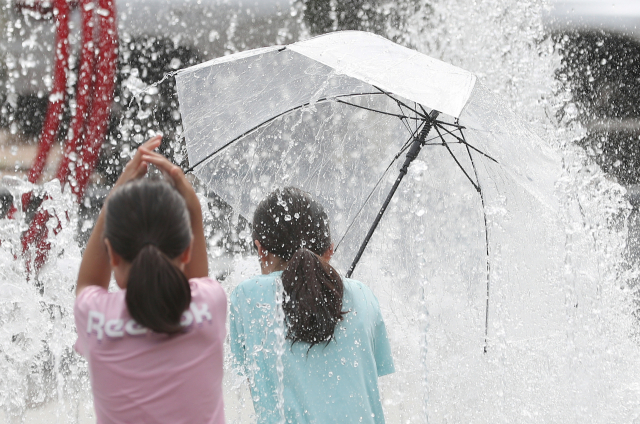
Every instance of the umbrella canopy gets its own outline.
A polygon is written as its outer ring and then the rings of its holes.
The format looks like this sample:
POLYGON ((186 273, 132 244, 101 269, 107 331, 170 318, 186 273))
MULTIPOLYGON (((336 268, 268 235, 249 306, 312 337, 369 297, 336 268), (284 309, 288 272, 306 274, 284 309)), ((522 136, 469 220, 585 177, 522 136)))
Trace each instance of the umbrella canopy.
POLYGON ((428 109, 442 112, 442 136, 455 144, 462 135, 455 130, 463 126, 470 130, 464 133, 475 153, 492 158, 522 187, 553 208, 553 196, 549 194, 558 170, 549 171, 555 164, 541 142, 524 128, 478 84, 473 74, 394 43, 370 33, 346 31, 326 35, 284 47, 272 47, 235 54, 194 66, 178 73, 177 83, 189 160, 196 173, 241 214, 250 218, 258 200, 275 187, 284 184, 298 185, 329 202, 333 213, 335 233, 341 236, 363 205, 381 175, 410 136, 416 132, 428 109), (265 160, 264 152, 259 156, 246 156, 254 159, 247 169, 246 162, 230 168, 225 158, 236 157, 235 150, 246 151, 248 145, 271 152, 284 150, 274 157, 279 161, 287 151, 291 162, 282 161, 278 175, 272 175, 273 164, 265 160), (305 119, 311 111, 334 118, 331 122, 324 121, 331 129, 318 127, 322 135, 307 133, 301 126, 298 137, 284 121, 305 119), (343 120, 344 116, 368 110, 381 110, 380 116, 357 115, 369 127, 340 140, 332 136, 347 134, 354 123, 343 120), (328 186, 321 181, 331 181, 328 172, 348 173, 352 185, 328 186), (246 142, 275 135, 276 139, 257 145, 246 142), (315 158, 322 156, 341 156, 339 160, 314 162, 315 158), (375 145, 374 138, 381 139, 381 143, 375 145), (396 137, 397 128, 403 134, 396 137))
MULTIPOLYGON (((307 190, 324 204, 332 222, 332 235, 337 247, 334 264, 347 271, 399 176, 409 174, 399 186, 354 275, 370 284, 388 310, 394 311, 388 326, 403 359, 398 369, 413 372, 426 357, 415 356, 421 341, 406 332, 406 325, 418 325, 427 303, 442 325, 432 328, 434 349, 464 356, 480 350, 487 340, 498 349, 506 349, 505 339, 524 341, 517 346, 529 353, 544 349, 544 341, 554 324, 565 320, 562 267, 564 233, 557 218, 554 184, 562 171, 558 160, 547 146, 480 84, 475 75, 369 33, 349 31, 333 33, 287 46, 270 47, 231 55, 180 71, 176 78, 190 167, 203 182, 248 219, 260 200, 274 188, 291 185, 307 190), (405 155, 418 153, 410 167, 405 155)), ((461 398, 460 385, 452 384, 460 374, 459 363, 439 362, 442 387, 451 387, 450 397, 461 398)), ((520 368, 517 379, 538 375, 537 363, 528 374, 520 368)))

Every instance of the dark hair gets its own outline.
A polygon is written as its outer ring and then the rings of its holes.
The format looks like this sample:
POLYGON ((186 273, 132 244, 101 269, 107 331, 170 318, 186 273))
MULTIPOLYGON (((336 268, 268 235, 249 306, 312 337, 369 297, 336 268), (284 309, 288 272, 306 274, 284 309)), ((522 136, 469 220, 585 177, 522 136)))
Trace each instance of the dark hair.
POLYGON ((308 194, 294 187, 275 190, 258 205, 253 217, 253 239, 258 241, 264 249, 288 262, 282 276, 285 295, 283 305, 288 327, 287 338, 294 343, 300 341, 308 343, 312 346, 323 342, 327 343, 334 338, 335 327, 345 313, 342 309, 344 287, 342 279, 336 270, 329 264, 320 258, 331 246, 329 221, 323 207, 308 194))
POLYGON ((173 187, 163 181, 138 180, 124 185, 113 192, 107 201, 104 237, 108 239, 114 251, 131 265, 127 283, 126 302, 129 313, 136 322, 158 333, 174 334, 181 331, 180 319, 184 311, 189 307, 191 300, 191 292, 188 280, 184 274, 172 261, 187 249, 191 242, 192 236, 189 214, 184 199, 173 187))

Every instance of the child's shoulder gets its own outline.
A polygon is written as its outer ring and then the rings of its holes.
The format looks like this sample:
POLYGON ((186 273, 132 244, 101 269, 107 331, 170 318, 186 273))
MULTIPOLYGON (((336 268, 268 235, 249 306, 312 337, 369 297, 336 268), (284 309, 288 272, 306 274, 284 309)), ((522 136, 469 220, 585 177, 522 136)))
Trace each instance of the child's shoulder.
POLYGON ((344 278, 343 281, 345 292, 345 299, 347 296, 349 301, 360 303, 360 302, 377 307, 378 301, 376 297, 370 288, 364 283, 360 281, 348 278, 344 278))
POLYGON ((240 283, 233 289, 231 297, 232 303, 240 298, 259 299, 265 298, 265 295, 270 295, 272 298, 274 292, 276 279, 279 275, 271 273, 273 274, 262 275, 258 275, 245 280, 240 283))
POLYGON ((206 276, 207 277, 192 278, 189 280, 190 284, 204 285, 215 286, 220 286, 220 283, 212 277, 206 276))
POLYGON ((262 274, 254 276, 245 280, 238 284, 237 288, 247 289, 251 289, 267 287, 273 287, 277 278, 281 276, 281 272, 275 272, 270 274, 262 274))
POLYGON ((366 296, 374 296, 370 288, 364 283, 358 280, 347 278, 343 278, 343 282, 345 290, 349 290, 354 292, 361 293, 366 296))
POLYGON ((191 286, 192 297, 202 296, 204 297, 217 299, 221 302, 226 303, 226 294, 220 283, 216 280, 210 277, 202 277, 200 278, 193 278, 189 280, 190 288, 191 286))
POLYGON ((111 293, 104 288, 96 285, 90 285, 92 286, 85 287, 77 296, 74 303, 74 308, 76 315, 83 312, 87 313, 89 309, 107 309, 115 305, 119 306, 124 303, 124 291, 119 290, 111 293))

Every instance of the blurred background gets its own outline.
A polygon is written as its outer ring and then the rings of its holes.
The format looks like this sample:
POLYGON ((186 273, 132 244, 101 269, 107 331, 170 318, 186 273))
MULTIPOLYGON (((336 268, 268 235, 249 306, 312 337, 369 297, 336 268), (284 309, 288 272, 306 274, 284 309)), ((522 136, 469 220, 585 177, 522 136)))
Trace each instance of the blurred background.
MULTIPOLYGON (((214 58, 249 49, 289 43, 336 30, 367 30, 477 73, 481 80, 510 103, 513 110, 549 139, 566 130, 571 133, 569 142, 582 147, 589 163, 599 166, 608 179, 625 187, 631 208, 628 220, 627 260, 638 262, 640 251, 640 16, 640 2, 633 0, 485 0, 468 7, 464 2, 444 0, 115 0, 117 52, 114 93, 94 170, 78 202, 80 217, 77 239, 81 246, 86 241, 102 201, 138 143, 161 131, 164 135, 161 151, 186 170, 188 166, 173 75, 177 70, 214 58)), ((57 13, 52 0, 2 0, 0 15, 0 176, 15 175, 26 179, 37 155, 45 118, 53 99, 51 92, 54 81, 57 13)), ((66 92, 59 118, 60 124, 41 176, 31 182, 41 184, 54 178, 63 154, 63 144, 73 136, 68 131, 76 110, 82 38, 82 9, 94 3, 69 0, 69 50, 66 92)), ((248 250, 246 219, 239 217, 214 193, 208 193, 211 220, 208 235, 216 255, 223 259, 230 252, 244 252, 248 250)), ((1 198, 0 216, 7 216, 13 199, 1 198)), ((33 218, 42 196, 28 204, 27 220, 33 218)))
MULTIPOLYGON (((55 177, 64 154, 63 145, 75 136, 69 129, 77 113, 82 41, 82 13, 93 9, 98 16, 115 17, 117 47, 113 95, 98 143, 99 154, 85 190, 77 200, 80 215, 73 236, 79 250, 83 248, 103 199, 137 145, 158 132, 165 134, 161 151, 186 170, 188 166, 174 77, 177 70, 221 56, 253 48, 293 42, 336 30, 361 30, 377 33, 394 41, 476 73, 487 89, 501 96, 512 110, 562 154, 566 180, 560 182, 563 197, 578 197, 580 220, 567 222, 568 229, 579 226, 594 239, 594 248, 603 259, 589 276, 598 281, 598 293, 606 292, 607 284, 632 292, 632 297, 639 300, 637 279, 640 247, 640 2, 633 0, 395 0, 116 0, 114 16, 101 5, 110 3, 69 0, 68 65, 65 96, 53 92, 57 55, 56 35, 60 0, 0 0, 0 176, 28 178, 45 132, 44 124, 52 103, 60 103, 59 123, 42 175, 32 181, 38 188, 55 177)), ((73 330, 58 344, 44 342, 60 328, 35 333, 29 343, 24 335, 33 330, 34 317, 30 328, 3 333, 7 341, 0 344, 0 358, 16 375, 5 378, 9 382, 27 380, 25 394, 0 389, 0 403, 5 411, 29 408, 34 410, 52 400, 61 381, 72 386, 82 367, 71 351, 73 330), (12 347, 33 349, 29 356, 10 353, 12 347), (59 370, 66 378, 57 380, 52 370, 59 370), (23 399, 25 403, 14 407, 14 399, 23 399)), ((209 208, 206 226, 211 258, 219 261, 217 278, 225 279, 231 256, 250 252, 246 219, 238 216, 215 194, 198 187, 209 208)), ((59 309, 61 327, 71 320, 55 292, 51 299, 32 301, 46 326, 59 309)), ((13 317, 29 316, 14 311, 17 295, 7 289, 7 302, 0 304, 0 328, 13 317)), ((19 199, 8 198, 0 186, 0 217, 8 216, 19 199)), ((26 230, 44 196, 32 198, 21 231, 26 230)), ((571 231, 567 230, 567 274, 583 275, 571 265, 571 231)), ((53 251, 60 258, 75 255, 69 243, 53 251)), ((33 281, 42 296, 49 273, 33 281)), ((589 400, 575 400, 575 409, 588 409, 589 400)), ((614 362, 634 367, 633 357, 614 362)), ((4 250, 9 243, 3 232, 0 237, 4 250)), ((74 162, 80 151, 65 155, 74 162)), ((51 415, 42 414, 41 422, 50 422, 51 415)), ((525 422, 536 422, 534 410, 525 422)), ((639 303, 632 310, 638 319, 639 303)), ((101 75, 96 72, 92 77, 94 84, 101 75)), ((567 300, 575 295, 567 289, 567 300)))
MULTIPOLYGON (((172 72, 206 60, 243 50, 277 44, 284 44, 335 30, 354 29, 374 32, 411 47, 421 32, 428 32, 437 25, 437 9, 446 5, 446 0, 403 0, 396 2, 377 0, 330 1, 326 0, 262 0, 117 0, 116 4, 118 53, 115 91, 107 131, 92 181, 100 187, 108 187, 120 172, 122 159, 142 140, 157 132, 165 134, 163 151, 185 166, 186 160, 180 136, 181 125, 172 72)), ((544 32, 537 37, 550 37, 560 60, 554 75, 565 94, 565 104, 558 112, 557 120, 566 123, 577 121, 584 129, 584 134, 576 141, 601 168, 622 185, 633 187, 640 181, 638 146, 640 103, 640 28, 640 3, 630 0, 612 2, 603 0, 554 0, 542 3, 544 32)), ((27 173, 34 159, 49 101, 54 63, 55 37, 55 18, 52 4, 46 0, 3 0, 0 17, 0 171, 3 175, 27 173)), ((71 51, 69 61, 71 70, 67 82, 69 96, 63 107, 60 127, 42 181, 52 178, 61 155, 61 144, 68 135, 69 122, 75 111, 74 84, 77 78, 81 40, 79 3, 69 2, 71 9, 69 44, 71 51)), ((93 183, 88 190, 90 196, 100 198, 93 183)))
MULTIPOLYGON (((158 132, 165 134, 160 151, 186 170, 188 163, 181 133, 182 129, 174 78, 175 71, 217 57, 249 49, 292 42, 331 31, 349 29, 371 31, 409 45, 407 22, 415 15, 427 21, 431 14, 431 3, 419 0, 403 0, 399 2, 370 1, 264 0, 242 1, 232 0, 118 0, 115 3, 118 47, 113 98, 95 169, 79 202, 81 217, 78 239, 81 244, 86 241, 103 200, 136 146, 158 132)), ((47 112, 55 96, 51 95, 56 63, 57 18, 55 4, 46 0, 4 0, 0 15, 0 149, 0 174, 27 177, 37 156, 47 112)), ((77 97, 82 39, 82 9, 92 2, 67 2, 70 8, 67 90, 59 118, 60 124, 40 178, 29 178, 30 182, 39 184, 54 178, 63 153, 63 144, 74 136, 68 132, 79 102, 77 97)), ((246 250, 247 244, 240 236, 247 222, 241 217, 233 216, 230 209, 213 193, 208 193, 212 213, 211 236, 220 254, 246 250)), ((36 198, 23 208, 30 210, 33 217, 41 199, 36 198)), ((5 207, 0 214, 7 213, 10 207, 5 207)))

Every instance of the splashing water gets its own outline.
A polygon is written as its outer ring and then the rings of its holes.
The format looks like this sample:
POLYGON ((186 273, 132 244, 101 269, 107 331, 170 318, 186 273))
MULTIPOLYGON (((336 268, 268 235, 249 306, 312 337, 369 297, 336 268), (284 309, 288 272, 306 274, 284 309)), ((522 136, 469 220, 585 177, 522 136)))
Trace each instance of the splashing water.
MULTIPOLYGON (((632 422, 640 417, 637 357, 639 352, 634 336, 637 332, 637 323, 632 317, 629 277, 638 271, 623 263, 627 232, 625 221, 628 211, 623 188, 614 182, 588 160, 581 149, 572 144, 582 133, 582 128, 556 121, 556 112, 570 97, 570 93, 561 91, 553 75, 560 61, 553 42, 543 31, 541 17, 548 5, 546 1, 512 1, 496 0, 473 2, 455 1, 437 2, 433 28, 413 35, 412 41, 421 51, 477 73, 484 84, 505 99, 511 108, 562 155, 563 175, 555 188, 561 203, 560 218, 564 227, 563 242, 563 281, 558 282, 565 306, 553 331, 557 333, 547 340, 510 340, 499 328, 495 331, 505 349, 500 355, 476 355, 471 364, 448 358, 444 347, 450 345, 452 334, 436 334, 428 334, 430 350, 426 364, 432 376, 429 386, 429 418, 435 422, 559 422, 563 420, 577 420, 593 422, 632 422), (450 370, 456 383, 439 380, 435 374, 447 369, 443 362, 460 366, 459 370, 450 370), (517 347, 532 342, 545 348, 528 351, 517 347), (535 350, 542 361, 530 356, 535 350), (448 338, 444 344, 439 342, 438 337, 448 338), (474 389, 463 389, 465 384, 471 385, 474 389)), ((429 320, 434 323, 442 319, 444 311, 434 310, 434 304, 442 302, 435 288, 431 288, 428 300, 431 305, 429 320)), ((379 289, 378 294, 388 306, 387 316, 393 316, 398 303, 389 302, 379 289)), ((554 301, 552 297, 530 298, 533 303, 554 301)), ((389 382, 384 395, 395 386, 389 382)))
MULTIPOLYGON (((58 181, 54 180, 41 187, 42 192, 52 195, 41 204, 53 217, 48 224, 50 234, 59 223, 62 229, 57 235, 50 252, 51 259, 36 278, 26 282, 24 261, 21 255, 20 235, 24 230, 23 217, 19 216, 14 220, 1 220, 0 225, 2 240, 0 251, 2 284, 0 288, 0 373, 4 376, 0 382, 0 403, 7 422, 22 422, 27 415, 33 419, 43 412, 43 417, 55 418, 59 422, 92 414, 87 393, 88 384, 86 363, 72 351, 75 335, 73 316, 73 303, 75 296, 73 276, 77 273, 81 252, 75 239, 77 231, 77 217, 72 196, 68 191, 61 195, 58 181)), ((20 199, 22 194, 37 188, 14 177, 4 177, 3 185, 9 188, 15 200, 20 199)))
POLYGON ((284 367, 282 357, 286 349, 285 344, 286 333, 285 322, 285 316, 283 308, 284 294, 284 287, 281 278, 276 278, 275 287, 276 285, 275 302, 276 307, 275 314, 275 325, 273 330, 276 335, 276 343, 274 347, 275 354, 277 355, 276 362, 276 368, 278 379, 278 384, 276 389, 277 401, 277 406, 280 418, 279 424, 284 424, 286 420, 284 408, 284 367))
MULTIPOLYGON (((462 337, 483 324, 483 293, 475 282, 482 280, 483 264, 471 258, 483 249, 481 229, 472 225, 481 217, 474 215, 454 224, 471 226, 466 233, 446 233, 456 212, 469 211, 462 206, 471 198, 464 192, 438 215, 431 205, 444 199, 444 191, 429 178, 429 161, 418 162, 411 171, 417 178, 402 188, 420 195, 409 201, 392 204, 396 211, 383 222, 379 235, 360 265, 358 277, 370 285, 379 298, 393 346, 398 373, 380 379, 387 422, 545 422, 580 421, 597 423, 630 422, 640 419, 640 371, 636 363, 640 350, 634 339, 638 327, 632 316, 632 297, 627 283, 638 271, 623 264, 627 234, 625 190, 589 162, 583 151, 572 143, 583 131, 574 123, 557 122, 555 113, 570 97, 553 78, 560 61, 552 40, 544 34, 541 16, 548 4, 543 0, 470 2, 466 0, 450 0, 433 3, 434 13, 424 27, 424 16, 410 16, 408 40, 418 50, 478 74, 484 85, 507 101, 508 105, 562 155, 563 176, 555 188, 560 201, 561 230, 553 236, 561 240, 560 277, 555 281, 555 291, 531 298, 527 301, 560 305, 546 337, 514 339, 498 320, 493 320, 491 348, 486 355, 462 337), (413 255, 415 264, 405 259, 404 241, 412 237, 432 247, 446 239, 461 250, 413 255), (422 293, 409 285, 413 274, 420 276, 422 293), (431 262, 442 261, 430 275, 422 274, 431 262)), ((86 363, 71 350, 75 337, 72 309, 74 294, 73 286, 81 255, 77 240, 78 218, 73 200, 54 180, 42 188, 51 195, 42 206, 53 215, 50 232, 59 222, 62 228, 53 241, 49 261, 37 278, 26 283, 24 261, 20 259, 20 234, 24 231, 23 218, 0 221, 0 376, 0 406, 5 413, 0 422, 92 422, 93 417, 86 363)), ((226 361, 225 396, 229 422, 248 422, 252 409, 246 382, 234 378, 226 361)), ((223 287, 229 292, 240 281, 258 271, 256 257, 245 258, 227 251, 224 256, 232 263, 223 287)), ((35 188, 19 180, 5 178, 3 182, 16 198, 35 188)), ((219 252, 211 255, 212 269, 220 268, 219 252)), ((509 213, 509 205, 492 213, 509 213)), ((509 300, 497 296, 496 307, 509 300)), ((530 323, 520 322, 524 334, 530 323)))
MULTIPOLYGON (((428 309, 429 307, 427 299, 427 290, 428 282, 424 280, 421 289, 421 299, 422 313, 419 317, 419 327, 421 330, 421 352, 422 356, 421 361, 422 364, 427 364, 429 352, 428 339, 429 331, 429 313, 428 309)), ((430 381, 429 374, 429 370, 427 366, 423 366, 423 376, 422 380, 424 396, 423 415, 424 413, 425 421, 428 424, 429 420, 429 414, 428 410, 429 406, 429 401, 428 390, 430 381)))

